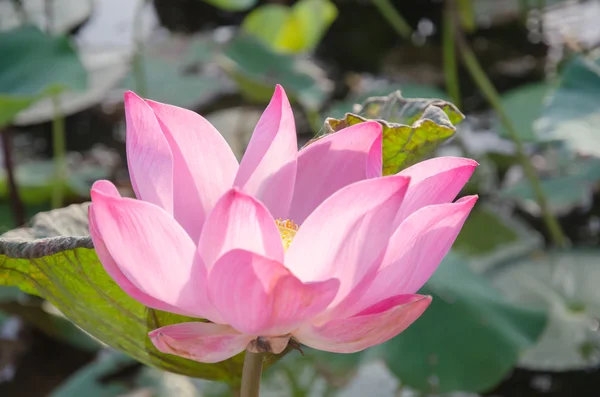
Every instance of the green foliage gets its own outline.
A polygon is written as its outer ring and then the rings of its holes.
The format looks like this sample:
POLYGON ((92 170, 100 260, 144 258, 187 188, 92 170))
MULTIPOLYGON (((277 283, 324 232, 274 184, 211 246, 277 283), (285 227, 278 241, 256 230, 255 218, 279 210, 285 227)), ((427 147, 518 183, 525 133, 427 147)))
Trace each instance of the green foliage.
POLYGON ((337 9, 333 3, 328 0, 301 0, 290 7, 278 4, 265 4, 252 11, 244 20, 241 28, 251 35, 257 38, 273 50, 284 53, 299 53, 309 51, 315 48, 326 31, 337 16, 337 9))
POLYGON ((48 96, 56 94, 66 89, 83 90, 87 83, 86 72, 77 55, 66 36, 52 36, 45 34, 35 27, 27 26, 0 33, 0 99, 0 127, 9 124, 20 111, 25 109, 38 100, 48 96))
MULTIPOLYGON (((20 240, 0 239, 0 285, 16 286, 25 292, 45 298, 55 306, 70 320, 94 337, 114 348, 122 351, 144 363, 167 371, 194 377, 225 381, 234 384, 240 381, 243 354, 221 363, 211 365, 196 362, 175 356, 161 353, 148 341, 147 333, 153 329, 154 324, 161 325, 190 321, 187 317, 152 311, 123 292, 104 270, 93 249, 90 237, 57 237, 53 239, 34 240, 24 243, 20 240)), ((24 237, 60 236, 61 229, 69 231, 72 236, 86 235, 86 206, 71 206, 39 215, 32 229, 13 236, 24 237)))
MULTIPOLYGON (((8 200, 3 200, 0 204, 0 234, 6 232, 19 226, 15 222, 14 210, 8 200)), ((42 211, 46 211, 50 209, 49 202, 41 205, 27 205, 25 209, 27 219, 31 218, 38 213, 42 211)))
POLYGON ((495 283, 516 305, 529 306, 534 305, 545 308, 549 313, 548 325, 540 339, 521 359, 519 365, 525 368, 540 371, 563 371, 584 370, 597 367, 600 362, 600 341, 597 336, 597 320, 600 316, 600 291, 597 286, 600 275, 598 260, 600 253, 597 249, 588 249, 576 248, 571 250, 559 251, 546 251, 501 264, 491 275, 495 283))
POLYGON ((202 0, 209 4, 213 5, 213 6, 226 11, 243 11, 247 10, 256 5, 257 0, 202 0))
POLYGON ((266 103, 270 100, 275 85, 280 84, 285 88, 291 100, 298 102, 307 109, 315 111, 321 108, 331 92, 331 82, 325 78, 321 70, 316 67, 291 56, 275 53, 255 39, 246 35, 240 35, 233 39, 225 49, 221 63, 224 69, 237 83, 243 95, 251 101, 262 103, 266 103))
MULTIPOLYGON (((516 131, 522 140, 533 142, 537 141, 538 137, 534 130, 534 124, 541 114, 545 99, 549 91, 549 87, 547 83, 532 83, 512 90, 502 95, 501 102, 516 131)), ((504 126, 498 120, 496 128, 500 131, 501 135, 508 138, 509 135, 504 126)))
POLYGON ((549 141, 556 140, 564 141, 574 150, 583 154, 600 155, 600 139, 598 139, 598 127, 600 123, 600 53, 596 52, 587 56, 578 56, 567 65, 561 74, 561 79, 557 90, 551 95, 549 100, 542 112, 542 116, 536 124, 536 131, 541 139, 549 141))
POLYGON ((152 330, 147 324, 148 309, 124 293, 105 272, 95 253, 87 240, 81 240, 67 249, 64 245, 54 253, 47 242, 33 243, 25 249, 45 251, 47 254, 37 257, 21 257, 13 251, 18 243, 2 241, 3 249, 9 249, 10 253, 1 255, 0 282, 4 285, 15 285, 28 293, 40 296, 48 300, 64 313, 69 319, 96 338, 112 347, 123 351, 142 362, 172 372, 189 376, 233 382, 237 382, 241 373, 242 357, 237 357, 226 363, 211 365, 199 363, 178 357, 158 352, 148 341, 147 333, 152 330), (84 248, 76 245, 89 246, 84 248))
MULTIPOLYGON (((214 61, 216 50, 214 43, 204 37, 195 37, 184 43, 171 39, 165 44, 149 49, 142 57, 140 69, 146 86, 143 95, 154 100, 176 106, 192 109, 202 102, 223 91, 225 85, 222 77, 207 75, 204 71, 207 63, 214 61), (174 57, 172 48, 177 48, 180 52, 174 57)), ((135 91, 141 89, 137 85, 135 71, 131 71, 125 78, 122 84, 124 89, 135 91)))
POLYGON ((328 392, 323 395, 333 395, 333 390, 337 391, 351 382, 357 371, 368 355, 369 350, 350 354, 331 353, 306 347, 302 347, 303 353, 292 351, 270 368, 265 374, 264 379, 266 383, 265 388, 266 394, 271 390, 276 391, 278 395, 303 396, 313 395, 320 381, 325 380, 328 392), (282 378, 286 379, 284 385, 275 381, 282 378), (281 387, 286 385, 290 390, 286 390, 281 387))
MULTIPOLYGON (((592 200, 592 196, 600 178, 600 160, 595 158, 579 159, 570 161, 565 167, 553 175, 547 176, 541 180, 541 186, 548 200, 550 209, 553 213, 560 214, 564 214, 573 210, 574 208, 586 205, 592 200)), ((535 196, 530 184, 526 179, 500 190, 500 197, 507 199, 513 200, 527 208, 535 208, 535 196)), ((539 212, 537 209, 532 212, 539 212)))
POLYGON ((132 359, 114 351, 101 356, 93 362, 80 369, 51 393, 50 397, 77 397, 81 396, 92 397, 108 397, 134 395, 143 391, 152 390, 152 397, 169 397, 173 396, 184 397, 195 397, 200 395, 190 380, 184 377, 159 371, 154 369, 141 366, 132 359))
POLYGON ((474 4, 475 0, 458 0, 458 11, 460 19, 461 24, 465 31, 470 32, 474 32, 477 26, 476 24, 475 15, 474 4))
POLYGON ((328 118, 325 122, 325 133, 333 133, 347 127, 372 119, 379 121, 383 128, 383 175, 392 175, 422 159, 426 155, 453 136, 456 131, 455 124, 461 121, 464 117, 456 107, 446 101, 435 99, 405 99, 398 91, 386 97, 376 97, 368 99, 359 109, 359 114, 348 113, 343 119, 328 118))
POLYGON ((473 209, 461 231, 453 247, 459 251, 463 251, 465 255, 476 255, 489 252, 500 246, 506 245, 518 241, 519 237, 515 231, 503 224, 494 212, 484 210, 480 206, 473 209), (491 233, 481 233, 487 229, 494 232, 491 233))
POLYGON ((19 289, 14 287, 1 287, 0 290, 0 304, 16 300, 20 297, 21 293, 19 289))
MULTIPOLYGON (((60 181, 56 179, 55 164, 53 161, 45 160, 38 160, 25 163, 16 167, 15 172, 15 178, 21 200, 28 205, 40 206, 50 202, 53 192, 57 184, 61 184, 64 193, 68 199, 75 199, 79 197, 89 197, 89 190, 94 181, 107 178, 109 177, 109 171, 100 166, 78 164, 69 168, 66 180, 60 181)), ((8 199, 8 183, 4 170, 0 170, 0 197, 8 199)))
POLYGON ((23 293, 17 288, 12 287, 0 286, 0 313, 10 314, 16 316, 25 322, 30 326, 34 327, 50 337, 68 344, 78 349, 91 352, 95 352, 100 348, 100 344, 83 332, 75 325, 71 322, 58 314, 50 312, 44 308, 43 301, 29 296, 23 293))
POLYGON ((485 270, 495 266, 499 262, 526 254, 543 245, 542 237, 536 232, 495 206, 480 204, 473 209, 465 223, 453 246, 454 251, 469 257, 472 267, 478 270, 485 270))
POLYGON ((498 290, 494 289, 486 279, 472 272, 463 258, 450 254, 444 260, 432 278, 419 292, 433 296, 432 304, 418 320, 400 335, 378 348, 378 353, 383 356, 389 368, 404 384, 425 392, 444 393, 454 391, 484 391, 494 386, 515 366, 521 354, 535 343, 546 325, 546 313, 508 302, 498 290))

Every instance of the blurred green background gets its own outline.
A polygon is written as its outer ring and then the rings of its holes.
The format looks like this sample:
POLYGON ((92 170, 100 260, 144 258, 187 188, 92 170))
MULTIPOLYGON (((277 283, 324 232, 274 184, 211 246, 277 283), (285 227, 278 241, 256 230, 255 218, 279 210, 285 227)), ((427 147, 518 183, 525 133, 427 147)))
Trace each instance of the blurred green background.
MULTIPOLYGON (((472 157, 481 164, 461 195, 478 193, 481 198, 447 258, 421 292, 434 296, 433 305, 406 332, 381 346, 346 356, 305 349, 304 356, 295 351, 271 362, 264 376, 264 396, 410 396, 597 397, 600 393, 600 195, 600 1, 523 0, 0 0, 0 230, 6 237, 39 238, 61 235, 86 235, 85 212, 79 207, 49 216, 34 214, 88 201, 90 185, 97 179, 111 179, 124 195, 133 196, 125 160, 123 93, 130 89, 147 98, 191 109, 210 119, 241 158, 254 127, 278 82, 285 88, 293 103, 300 146, 327 130, 348 112, 388 120, 391 132, 404 135, 409 146, 406 163, 393 165, 399 170, 418 158, 446 155, 472 157), (388 105, 385 115, 357 105, 372 97, 385 97, 399 89, 403 98, 421 98, 409 106, 395 95, 379 100, 388 105), (420 122, 432 114, 431 106, 441 115, 419 144, 420 122), (456 111, 443 100, 451 102, 467 117, 463 122, 456 111), (456 134, 443 123, 456 123, 456 134), (29 224, 29 229, 10 230, 29 224)), ((3 247, 0 251, 0 396, 106 397, 115 396, 235 396, 237 361, 213 367, 185 364, 181 376, 146 366, 123 354, 107 348, 67 320, 93 327, 101 320, 115 321, 103 334, 112 345, 135 328, 134 344, 125 349, 136 358, 149 356, 145 342, 146 308, 139 304, 127 319, 115 315, 128 298, 115 292, 113 306, 105 308, 97 289, 106 275, 74 275, 73 290, 48 293, 54 305, 35 295, 67 278, 59 269, 65 258, 48 257, 44 266, 10 256, 3 247), (34 274, 39 287, 28 287, 26 276, 34 274), (144 326, 126 325, 134 317, 144 326)), ((95 261, 66 254, 92 269, 95 261)), ((160 359, 152 364, 169 369, 160 359)), ((162 315, 161 321, 178 321, 162 315)))

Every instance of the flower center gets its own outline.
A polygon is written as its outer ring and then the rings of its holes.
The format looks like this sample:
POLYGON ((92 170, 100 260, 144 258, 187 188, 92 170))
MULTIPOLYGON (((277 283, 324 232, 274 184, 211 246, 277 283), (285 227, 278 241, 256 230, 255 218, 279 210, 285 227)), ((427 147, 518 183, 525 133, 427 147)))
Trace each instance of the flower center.
POLYGON ((285 251, 288 249, 292 241, 295 236, 298 229, 298 225, 291 220, 287 220, 277 219, 275 222, 279 229, 282 242, 285 251))

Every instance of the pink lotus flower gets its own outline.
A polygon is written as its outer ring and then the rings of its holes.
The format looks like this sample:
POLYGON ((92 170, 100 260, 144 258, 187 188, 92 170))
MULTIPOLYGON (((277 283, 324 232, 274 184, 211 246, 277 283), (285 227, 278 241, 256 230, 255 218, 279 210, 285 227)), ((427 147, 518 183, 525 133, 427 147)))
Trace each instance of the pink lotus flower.
POLYGON ((138 199, 122 198, 109 181, 97 181, 91 191, 90 228, 96 251, 106 271, 126 293, 149 307, 212 321, 182 323, 161 328, 148 333, 158 350, 203 362, 219 362, 245 350, 282 352, 291 337, 310 347, 333 352, 355 352, 386 341, 403 331, 424 312, 432 298, 415 294, 430 277, 451 246, 478 197, 470 196, 451 203, 478 165, 470 159, 446 157, 425 161, 392 176, 381 177, 382 130, 378 122, 365 122, 321 139, 298 152, 292 109, 282 88, 278 86, 255 131, 240 165, 222 137, 209 122, 192 111, 141 99, 132 93, 126 94, 127 150, 131 180, 138 199))

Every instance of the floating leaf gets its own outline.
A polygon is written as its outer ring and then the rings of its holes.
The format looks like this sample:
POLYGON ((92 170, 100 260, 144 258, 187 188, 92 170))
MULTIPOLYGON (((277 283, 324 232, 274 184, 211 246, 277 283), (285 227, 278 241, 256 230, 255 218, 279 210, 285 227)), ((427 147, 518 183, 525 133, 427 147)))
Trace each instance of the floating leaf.
POLYGON ((252 135, 253 131, 259 120, 262 114, 262 109, 251 106, 246 106, 242 107, 231 107, 213 112, 206 116, 207 120, 221 133, 238 159, 241 160, 252 135))
POLYGON ((469 258, 472 268, 480 271, 484 271, 502 261, 521 256, 543 246, 543 239, 539 234, 522 223, 505 213, 499 208, 483 205, 478 205, 472 210, 454 244, 453 249, 457 252, 469 258))
POLYGON ((337 7, 328 0, 301 0, 290 7, 277 4, 267 4, 259 7, 251 12, 244 20, 242 24, 242 29, 260 40, 274 50, 283 53, 300 53, 314 49, 328 28, 337 16, 337 7))
MULTIPOLYGON (((600 180, 600 159, 591 158, 589 159, 578 159, 572 162, 557 175, 545 177, 541 180, 541 186, 547 198, 550 209, 555 214, 563 215, 578 207, 583 207, 591 204, 593 194, 600 180)), ((530 183, 524 179, 514 184, 503 188, 500 192, 501 197, 513 200, 536 216, 541 214, 538 204, 530 183)))
MULTIPOLYGON (((4 201, 0 202, 0 234, 20 226, 16 222, 14 211, 9 200, 4 201)), ((26 219, 28 219, 42 211, 46 211, 50 209, 50 204, 45 204, 43 205, 27 205, 25 209, 26 214, 26 219)))
POLYGON ((218 364, 205 364, 170 355, 160 353, 148 341, 147 333, 153 329, 148 327, 148 315, 155 316, 159 324, 190 321, 182 316, 178 322, 176 315, 158 312, 150 312, 148 308, 126 295, 108 275, 104 270, 93 249, 91 240, 87 233, 87 205, 83 204, 43 213, 36 217, 31 228, 16 230, 6 234, 0 241, 0 285, 17 286, 25 292, 45 298, 55 306, 69 319, 96 338, 114 348, 123 351, 141 362, 167 371, 189 376, 224 381, 235 384, 240 381, 243 354, 218 364))
POLYGON ((26 19, 28 23, 33 23, 40 29, 44 31, 48 31, 54 34, 59 33, 67 33, 74 30, 88 20, 94 10, 94 4, 90 2, 78 0, 54 0, 49 3, 43 1, 29 0, 17 0, 15 1, 0 1, 0 29, 4 30, 18 27, 22 20, 26 19), (19 10, 19 7, 23 7, 23 11, 27 14, 25 19, 19 10))
POLYGON ((389 369, 406 385, 425 392, 443 393, 455 391, 485 391, 499 382, 517 363, 521 354, 535 343, 545 327, 546 319, 544 312, 528 308, 521 304, 513 304, 506 300, 498 290, 494 289, 489 281, 471 271, 465 260, 451 253, 444 260, 434 275, 418 293, 433 295, 432 304, 418 320, 399 336, 382 345, 377 351, 385 360, 389 369))
POLYGON ((52 338, 66 343, 81 350, 93 352, 97 351, 101 345, 97 341, 91 338, 72 323, 61 316, 50 312, 44 308, 48 303, 40 304, 39 300, 28 302, 29 297, 21 292, 18 288, 10 287, 0 286, 0 312, 17 316, 22 320, 52 338), (20 295, 7 296, 7 291, 17 291, 20 295))
POLYGON ((0 287, 0 304, 4 303, 5 302, 9 302, 18 300, 22 294, 20 290, 18 288, 14 287, 0 287))
MULTIPOLYGON (((118 51, 99 51, 95 47, 93 50, 81 51, 79 55, 82 63, 87 71, 89 83, 86 91, 63 91, 58 96, 61 113, 65 116, 72 115, 99 104, 106 99, 110 91, 118 85, 128 72, 131 60, 118 51)), ((23 126, 47 122, 54 118, 55 106, 52 98, 46 98, 37 102, 25 110, 20 112, 14 120, 14 125, 23 126)))
POLYGON ((303 354, 296 352, 287 355, 276 364, 270 368, 266 375, 264 384, 265 394, 272 392, 277 395, 306 396, 313 394, 320 380, 325 380, 330 390, 339 389, 347 385, 353 378, 367 355, 367 351, 348 354, 331 353, 302 346, 303 354))
POLYGON ((328 97, 333 88, 331 82, 325 78, 323 71, 309 62, 287 55, 274 53, 257 40, 247 35, 239 35, 232 40, 225 49, 221 64, 226 72, 237 82, 241 91, 249 100, 267 104, 271 97, 276 83, 284 86, 291 100, 296 101, 308 109, 315 111, 320 109, 328 97))
POLYGON ((455 124, 465 118, 456 107, 448 102, 437 99, 405 99, 398 91, 386 97, 376 97, 368 99, 358 110, 357 114, 348 113, 343 119, 328 118, 325 122, 325 134, 333 133, 347 127, 372 119, 376 120, 383 126, 383 175, 389 175, 394 174, 415 163, 428 153, 453 136, 456 131, 455 124))
MULTIPOLYGON (((148 84, 146 96, 158 101, 186 108, 193 108, 206 96, 218 91, 220 83, 218 78, 213 78, 206 76, 199 76, 179 69, 167 61, 157 57, 145 57, 144 64, 144 71, 148 84)), ((126 89, 131 90, 136 90, 136 86, 132 75, 129 75, 123 84, 126 89)))
MULTIPOLYGON (((184 39, 173 36, 166 42, 148 49, 144 55, 141 68, 146 91, 143 95, 157 101, 190 109, 194 109, 203 103, 207 103, 218 94, 232 90, 233 85, 218 68, 208 66, 214 59, 216 52, 216 44, 203 36, 195 36, 184 39)), ((131 71, 122 83, 123 89, 136 91, 140 89, 136 81, 136 71, 131 71)))
POLYGON ((51 397, 72 397, 84 395, 91 397, 109 397, 121 395, 131 391, 131 384, 139 374, 141 367, 137 362, 129 357, 116 352, 112 352, 106 355, 102 355, 94 361, 80 369, 68 378, 65 382, 52 392, 51 397))
MULTIPOLYGON (((108 170, 99 165, 74 163, 69 165, 67 179, 60 181, 56 181, 55 162, 48 160, 38 160, 24 163, 16 167, 15 172, 15 177, 20 197, 24 203, 37 206, 49 203, 51 199, 56 184, 60 183, 64 185, 63 190, 68 198, 89 197, 89 191, 94 181, 107 178, 110 175, 108 170)), ((0 170, 0 197, 8 198, 8 186, 6 176, 4 170, 0 170)))
POLYGON ((305 355, 312 361, 317 373, 333 386, 339 387, 347 385, 353 378, 361 365, 367 356, 367 351, 363 351, 355 353, 347 354, 332 353, 319 350, 309 349, 305 349, 305 355))
POLYGON ((595 368, 600 362, 600 339, 597 334, 598 322, 600 315, 600 292, 598 288, 600 251, 596 250, 576 249, 577 250, 543 252, 498 266, 492 274, 496 286, 500 288, 515 305, 535 305, 548 308, 549 314, 549 323, 540 340, 522 355, 519 365, 525 368, 541 371, 569 371, 595 368))
MULTIPOLYGON (((534 83, 518 87, 501 95, 501 102, 506 113, 513 124, 517 133, 522 140, 534 142, 538 140, 538 138, 534 131, 534 123, 540 117, 546 96, 549 90, 549 85, 546 83, 534 83)), ((500 121, 496 121, 496 127, 502 136, 509 137, 508 133, 500 121)))
POLYGON ((0 85, 0 127, 10 123, 16 114, 38 100, 50 95, 54 95, 66 89, 82 90, 86 87, 86 72, 66 36, 48 36, 35 27, 24 27, 5 32, 0 32, 0 85))
POLYGON ((135 396, 136 392, 147 391, 148 394, 138 394, 141 396, 150 395, 154 397, 169 397, 173 396, 184 397, 195 397, 200 395, 189 378, 164 372, 151 368, 144 367, 130 358, 115 351, 111 351, 101 355, 93 362, 82 368, 68 378, 63 384, 53 391, 50 397, 77 397, 81 396, 94 397, 135 396))
POLYGON ((600 155, 600 136, 599 132, 600 120, 600 52, 596 52, 588 57, 579 56, 570 62, 563 71, 558 89, 552 94, 548 103, 543 110, 542 117, 535 123, 535 130, 540 139, 548 141, 558 140, 566 142, 574 150, 583 154, 600 155))

